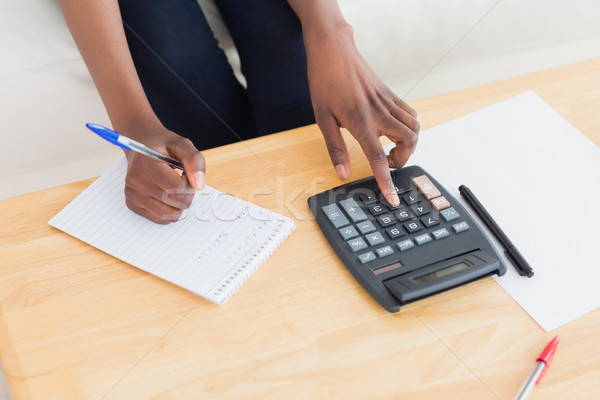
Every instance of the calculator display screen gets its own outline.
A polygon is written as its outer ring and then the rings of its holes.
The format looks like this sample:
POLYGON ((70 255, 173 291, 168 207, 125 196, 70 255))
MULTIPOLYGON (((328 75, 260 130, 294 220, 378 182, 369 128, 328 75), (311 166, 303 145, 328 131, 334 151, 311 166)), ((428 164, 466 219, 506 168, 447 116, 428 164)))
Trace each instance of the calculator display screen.
POLYGON ((412 278, 418 283, 422 283, 430 281, 435 279, 440 278, 455 272, 463 270, 469 267, 469 265, 463 262, 447 267, 443 269, 432 272, 415 278, 412 278))

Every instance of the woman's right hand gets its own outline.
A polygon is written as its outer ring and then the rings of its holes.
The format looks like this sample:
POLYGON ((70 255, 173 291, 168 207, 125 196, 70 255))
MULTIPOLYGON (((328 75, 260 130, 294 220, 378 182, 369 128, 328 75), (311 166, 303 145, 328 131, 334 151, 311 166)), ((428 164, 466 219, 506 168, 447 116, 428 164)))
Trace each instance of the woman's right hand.
POLYGON ((142 216, 158 224, 167 224, 178 221, 184 210, 189 209, 196 190, 204 189, 205 173, 205 163, 204 158, 189 139, 182 137, 161 126, 140 132, 134 132, 122 129, 121 133, 150 147, 183 163, 186 172, 182 175, 165 163, 132 151, 126 153, 128 164, 125 186, 126 203, 129 209, 142 216))
POLYGON ((129 50, 120 13, 118 0, 88 1, 67 0, 58 0, 65 19, 87 66, 97 88, 115 129, 131 138, 181 161, 184 165, 186 172, 183 176, 163 162, 132 152, 127 153, 128 165, 125 189, 126 203, 131 210, 159 224, 167 224, 178 220, 185 209, 189 208, 196 189, 201 190, 204 186, 204 175, 205 165, 203 157, 190 141, 164 128, 152 110, 140 81, 129 50))

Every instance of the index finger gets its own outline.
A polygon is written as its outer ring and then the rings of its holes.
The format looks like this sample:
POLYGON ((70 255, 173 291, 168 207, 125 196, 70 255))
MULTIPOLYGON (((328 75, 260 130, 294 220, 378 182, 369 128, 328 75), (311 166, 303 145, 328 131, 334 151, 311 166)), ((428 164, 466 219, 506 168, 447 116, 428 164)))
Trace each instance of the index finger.
POLYGON ((169 154, 181 161, 185 168, 186 174, 186 178, 191 186, 198 190, 203 190, 205 183, 205 161, 203 156, 189 139, 178 136, 167 143, 166 148, 169 154))
POLYGON ((395 206, 399 205, 400 201, 393 182, 389 168, 387 157, 380 142, 376 137, 372 137, 371 140, 361 142, 361 146, 369 162, 369 163, 379 187, 384 196, 389 203, 395 206))

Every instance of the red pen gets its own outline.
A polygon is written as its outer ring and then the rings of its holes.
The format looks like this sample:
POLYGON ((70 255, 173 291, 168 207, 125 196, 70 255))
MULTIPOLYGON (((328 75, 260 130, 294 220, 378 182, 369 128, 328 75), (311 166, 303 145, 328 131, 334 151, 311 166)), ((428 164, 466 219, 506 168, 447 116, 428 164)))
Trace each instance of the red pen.
POLYGON ((550 341, 537 359, 537 364, 535 368, 527 379, 523 384, 514 398, 514 400, 521 400, 525 399, 535 384, 539 383, 549 367, 554 357, 555 351, 560 338, 558 335, 551 341, 550 341))

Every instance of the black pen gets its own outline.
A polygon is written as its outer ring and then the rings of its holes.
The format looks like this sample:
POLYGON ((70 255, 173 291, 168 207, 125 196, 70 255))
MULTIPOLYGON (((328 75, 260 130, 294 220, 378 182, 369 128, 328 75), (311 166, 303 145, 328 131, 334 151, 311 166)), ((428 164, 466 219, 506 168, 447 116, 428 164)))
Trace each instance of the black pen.
POLYGON ((534 274, 533 270, 529 264, 491 216, 467 186, 461 185, 459 189, 461 195, 475 211, 500 242, 505 249, 505 254, 512 262, 519 275, 531 278, 534 274))

